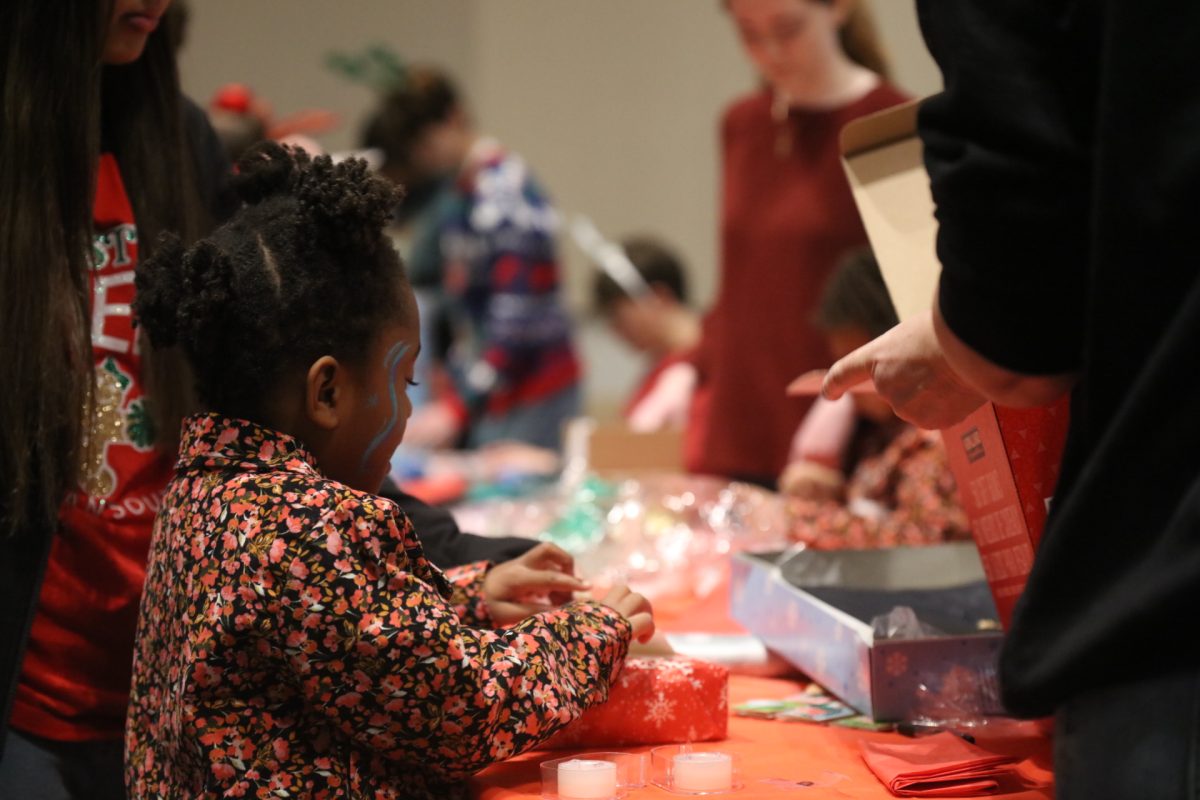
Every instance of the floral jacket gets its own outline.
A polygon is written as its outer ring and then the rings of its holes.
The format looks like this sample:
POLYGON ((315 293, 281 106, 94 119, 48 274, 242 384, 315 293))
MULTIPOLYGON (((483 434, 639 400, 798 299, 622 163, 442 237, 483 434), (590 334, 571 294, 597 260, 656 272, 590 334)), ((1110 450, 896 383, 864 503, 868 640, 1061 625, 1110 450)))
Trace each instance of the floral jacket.
POLYGON ((126 776, 131 798, 417 798, 458 796, 466 775, 534 746, 595 703, 603 702, 628 650, 630 626, 616 611, 597 603, 578 602, 530 618, 507 630, 491 630, 480 590, 486 562, 441 572, 427 560, 406 516, 390 501, 326 479, 297 440, 249 422, 202 414, 186 421, 179 463, 156 523, 140 617, 126 740, 126 776))

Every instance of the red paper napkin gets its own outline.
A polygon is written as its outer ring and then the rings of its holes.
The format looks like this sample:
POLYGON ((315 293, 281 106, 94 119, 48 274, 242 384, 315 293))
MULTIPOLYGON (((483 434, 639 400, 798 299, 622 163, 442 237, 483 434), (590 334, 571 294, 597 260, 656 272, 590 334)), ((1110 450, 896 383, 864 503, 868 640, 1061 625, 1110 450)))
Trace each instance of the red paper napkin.
POLYGON ((1013 767, 1017 759, 990 753, 951 733, 945 732, 902 743, 881 743, 862 741, 861 746, 864 759, 871 770, 894 795, 904 797, 956 797, 992 794, 1000 788, 1001 779, 1014 779, 1018 777, 1013 767))

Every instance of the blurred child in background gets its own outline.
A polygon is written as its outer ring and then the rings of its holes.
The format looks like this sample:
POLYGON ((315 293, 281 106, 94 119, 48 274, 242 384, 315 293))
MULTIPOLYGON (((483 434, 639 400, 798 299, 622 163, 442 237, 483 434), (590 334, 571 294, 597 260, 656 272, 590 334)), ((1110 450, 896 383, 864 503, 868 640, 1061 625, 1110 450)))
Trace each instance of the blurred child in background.
POLYGON ((618 338, 631 348, 645 356, 648 368, 624 406, 623 415, 628 417, 668 367, 685 359, 700 340, 700 317, 688 304, 688 281, 685 268, 674 251, 651 237, 637 237, 624 240, 621 245, 630 262, 644 280, 647 291, 639 296, 633 297, 607 272, 598 269, 593 286, 593 306, 604 318, 618 338))
POLYGON ((505 439, 557 449, 564 422, 578 413, 580 370, 573 345, 570 319, 559 298, 560 270, 553 240, 558 217, 522 159, 476 130, 451 79, 433 68, 409 68, 373 117, 366 143, 383 151, 383 175, 395 175, 420 186, 438 187, 413 235, 410 263, 416 284, 441 286, 444 341, 434 347, 451 380, 433 389, 434 399, 413 419, 413 437, 420 444, 433 446, 458 443, 473 447, 505 439))
MULTIPOLYGON (((786 467, 779 488, 789 497, 788 506, 795 537, 823 549, 922 545, 969 538, 969 530, 952 475, 947 465, 940 433, 915 428, 899 419, 879 396, 858 393, 843 399, 855 406, 857 417, 838 465, 797 459, 786 467)), ((868 248, 849 255, 831 276, 814 318, 815 325, 823 331, 834 359, 839 359, 899 323, 878 266, 868 248)))

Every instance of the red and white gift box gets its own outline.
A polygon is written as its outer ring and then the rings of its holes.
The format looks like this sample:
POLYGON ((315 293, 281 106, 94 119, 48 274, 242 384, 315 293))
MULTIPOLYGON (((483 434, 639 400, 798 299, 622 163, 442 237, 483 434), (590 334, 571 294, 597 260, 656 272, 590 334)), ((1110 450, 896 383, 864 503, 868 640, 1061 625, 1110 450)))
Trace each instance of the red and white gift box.
POLYGON ((728 722, 728 671, 725 667, 694 659, 676 656, 669 658, 634 657, 628 659, 610 691, 609 701, 589 709, 584 715, 546 742, 547 748, 617 747, 684 743, 720 740, 726 738, 728 722))

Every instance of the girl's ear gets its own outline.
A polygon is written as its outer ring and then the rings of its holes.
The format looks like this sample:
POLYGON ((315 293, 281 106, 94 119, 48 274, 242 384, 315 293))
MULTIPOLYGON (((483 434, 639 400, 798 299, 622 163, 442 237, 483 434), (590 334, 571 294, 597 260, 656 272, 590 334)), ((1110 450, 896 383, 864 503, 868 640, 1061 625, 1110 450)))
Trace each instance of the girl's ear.
POLYGON ((346 371, 333 356, 322 356, 309 367, 306 382, 305 413, 309 420, 318 427, 327 430, 337 429, 340 419, 339 403, 344 392, 343 382, 346 376, 346 371))

